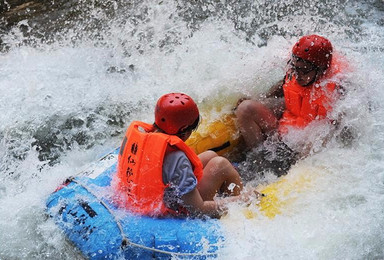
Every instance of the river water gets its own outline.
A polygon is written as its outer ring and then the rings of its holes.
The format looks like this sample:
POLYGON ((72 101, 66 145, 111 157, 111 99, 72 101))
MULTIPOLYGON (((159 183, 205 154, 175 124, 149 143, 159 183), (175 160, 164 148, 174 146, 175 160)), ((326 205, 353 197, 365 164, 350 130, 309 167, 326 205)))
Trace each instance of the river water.
POLYGON ((330 39, 337 51, 346 57, 352 66, 342 82, 349 94, 335 106, 335 113, 345 113, 342 125, 353 129, 355 138, 349 145, 344 145, 336 138, 331 139, 325 148, 320 149, 317 138, 323 131, 316 127, 304 134, 315 144, 312 155, 298 163, 296 169, 313 168, 322 173, 311 189, 300 194, 289 210, 271 220, 262 216, 249 219, 238 213, 242 207, 233 204, 224 225, 227 239, 225 247, 219 251, 219 259, 384 259, 384 115, 382 101, 384 97, 384 4, 383 0, 369 1, 263 1, 149 1, 119 1, 89 1, 86 13, 63 30, 52 32, 48 38, 41 39, 44 23, 37 30, 27 19, 1 37, 9 50, 0 56, 0 259, 81 259, 80 253, 64 240, 64 236, 44 212, 46 198, 62 180, 78 172, 101 156, 119 145, 125 130, 131 120, 137 119, 152 123, 154 103, 163 93, 176 91, 185 92, 201 103, 228 102, 237 97, 261 93, 283 77, 291 46, 302 34, 317 33, 330 39), (30 33, 27 39, 21 32, 27 29, 30 33))

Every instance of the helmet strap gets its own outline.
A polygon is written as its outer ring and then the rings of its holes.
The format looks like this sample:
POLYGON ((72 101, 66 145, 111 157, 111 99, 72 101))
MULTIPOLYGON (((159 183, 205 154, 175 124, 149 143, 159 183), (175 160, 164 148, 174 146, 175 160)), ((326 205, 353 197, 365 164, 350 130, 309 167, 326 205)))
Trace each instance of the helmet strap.
POLYGON ((156 123, 153 123, 153 125, 154 129, 161 133, 167 133, 159 127, 156 123))

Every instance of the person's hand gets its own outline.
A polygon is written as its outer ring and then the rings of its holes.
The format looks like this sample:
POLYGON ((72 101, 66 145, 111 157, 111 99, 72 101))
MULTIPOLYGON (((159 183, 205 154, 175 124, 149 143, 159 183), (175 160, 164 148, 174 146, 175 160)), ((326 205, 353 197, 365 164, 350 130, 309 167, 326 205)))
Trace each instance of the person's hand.
POLYGON ((226 213, 228 209, 227 205, 229 204, 227 203, 235 203, 233 202, 240 203, 238 202, 245 204, 246 207, 250 206, 253 202, 257 202, 260 201, 261 197, 265 196, 266 195, 260 193, 254 189, 250 189, 252 190, 242 191, 240 195, 236 196, 228 197, 217 200, 216 199, 216 203, 217 211, 221 213, 219 214, 224 214, 226 213))
POLYGON ((250 189, 252 190, 245 191, 241 193, 238 197, 240 201, 244 202, 246 205, 247 206, 251 205, 252 203, 260 200, 264 195, 254 189, 250 189))

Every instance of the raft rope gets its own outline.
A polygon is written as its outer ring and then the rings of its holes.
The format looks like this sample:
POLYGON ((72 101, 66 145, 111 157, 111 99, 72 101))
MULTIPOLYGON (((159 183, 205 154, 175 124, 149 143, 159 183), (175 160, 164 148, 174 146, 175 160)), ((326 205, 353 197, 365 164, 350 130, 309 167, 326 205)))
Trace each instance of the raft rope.
POLYGON ((133 242, 128 239, 125 234, 119 219, 116 217, 112 209, 101 199, 94 193, 84 184, 80 182, 74 178, 70 178, 66 181, 71 181, 77 184, 86 190, 96 198, 100 204, 106 208, 108 212, 112 215, 121 234, 122 240, 121 244, 121 248, 124 249, 127 245, 133 246, 147 250, 159 253, 175 256, 217 256, 217 254, 215 253, 189 253, 171 252, 146 246, 139 244, 133 242))

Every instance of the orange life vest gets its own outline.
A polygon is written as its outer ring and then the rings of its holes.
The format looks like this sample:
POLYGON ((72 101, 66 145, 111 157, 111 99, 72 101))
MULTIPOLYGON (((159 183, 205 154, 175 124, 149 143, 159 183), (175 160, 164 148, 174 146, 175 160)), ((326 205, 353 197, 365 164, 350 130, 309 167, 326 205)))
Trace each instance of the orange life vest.
POLYGON ((297 83, 295 76, 289 77, 287 74, 283 87, 285 103, 286 107, 282 117, 279 122, 279 133, 286 133, 288 126, 303 128, 314 120, 319 120, 324 119, 331 110, 334 103, 338 97, 337 84, 331 80, 336 74, 340 72, 340 63, 339 65, 335 59, 332 62, 332 68, 318 81, 308 86, 302 86, 297 83))
POLYGON ((163 161, 167 151, 169 151, 169 147, 175 148, 184 152, 190 161, 194 170, 194 173, 198 181, 202 178, 203 166, 198 156, 181 139, 176 136, 153 132, 153 126, 139 121, 132 122, 127 131, 120 149, 118 160, 117 178, 116 182, 118 191, 125 195, 118 202, 120 205, 134 212, 142 215, 159 216, 170 214, 175 214, 175 212, 164 205, 163 198, 165 189, 170 184, 163 184, 162 175, 163 161))

